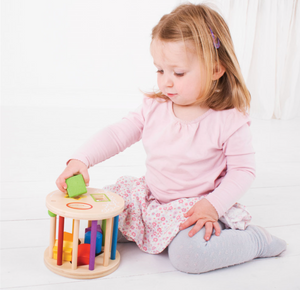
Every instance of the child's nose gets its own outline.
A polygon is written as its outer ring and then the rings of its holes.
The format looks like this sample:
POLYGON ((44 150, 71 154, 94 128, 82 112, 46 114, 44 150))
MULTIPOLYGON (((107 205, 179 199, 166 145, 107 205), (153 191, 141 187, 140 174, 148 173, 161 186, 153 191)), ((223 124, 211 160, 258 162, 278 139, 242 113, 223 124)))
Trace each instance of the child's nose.
POLYGON ((167 87, 172 87, 174 84, 171 78, 167 76, 166 75, 165 84, 167 87))

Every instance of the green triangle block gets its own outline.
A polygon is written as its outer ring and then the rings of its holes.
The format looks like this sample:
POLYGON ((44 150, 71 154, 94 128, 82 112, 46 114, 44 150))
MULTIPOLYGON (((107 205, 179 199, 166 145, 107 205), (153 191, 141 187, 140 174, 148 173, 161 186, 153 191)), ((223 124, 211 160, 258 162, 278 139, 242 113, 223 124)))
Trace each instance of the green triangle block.
POLYGON ((72 198, 78 196, 87 192, 86 186, 82 175, 81 174, 77 174, 79 175, 76 175, 67 179, 66 180, 68 196, 72 198))

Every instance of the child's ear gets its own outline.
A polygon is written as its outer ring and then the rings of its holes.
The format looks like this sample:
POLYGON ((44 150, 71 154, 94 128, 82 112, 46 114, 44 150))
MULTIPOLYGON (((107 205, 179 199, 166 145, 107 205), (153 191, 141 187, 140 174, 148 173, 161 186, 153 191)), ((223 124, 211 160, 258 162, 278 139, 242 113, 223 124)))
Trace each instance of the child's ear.
POLYGON ((224 66, 220 63, 219 63, 215 65, 213 73, 212 80, 216 80, 222 77, 226 70, 225 70, 224 66))

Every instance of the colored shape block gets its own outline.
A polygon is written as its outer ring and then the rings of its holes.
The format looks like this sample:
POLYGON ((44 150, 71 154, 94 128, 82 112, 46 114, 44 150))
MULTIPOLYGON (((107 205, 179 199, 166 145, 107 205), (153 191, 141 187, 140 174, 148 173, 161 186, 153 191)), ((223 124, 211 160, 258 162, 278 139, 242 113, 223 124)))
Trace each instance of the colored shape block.
POLYGON ((78 253, 77 264, 78 266, 85 265, 89 265, 90 246, 90 245, 91 244, 80 244, 78 247, 78 253))
MULTIPOLYGON (((71 261, 72 259, 73 238, 73 234, 66 232, 64 232, 63 235, 63 249, 62 260, 65 261, 71 261)), ((53 259, 57 259, 58 244, 58 240, 56 240, 53 249, 53 259)))
MULTIPOLYGON (((98 231, 97 230, 96 243, 96 250, 95 252, 97 256, 101 251, 102 249, 102 233, 98 231)), ((85 233, 85 237, 84 242, 86 244, 90 244, 91 238, 91 231, 89 231, 85 233)))
POLYGON ((73 242, 73 234, 72 233, 64 232, 63 240, 66 241, 73 242))
POLYGON ((78 196, 87 192, 86 186, 82 175, 81 174, 77 174, 79 175, 76 175, 67 179, 66 180, 68 196, 72 198, 78 196))
MULTIPOLYGON (((102 230, 100 225, 97 225, 97 231, 101 233, 102 233, 102 230)), ((85 229, 85 233, 89 232, 90 230, 91 232, 91 227, 89 227, 85 229)))
MULTIPOLYGON (((72 259, 72 254, 73 242, 65 241, 63 243, 63 249, 62 260, 65 261, 71 261, 72 259)), ((57 239, 53 248, 53 259, 56 259, 57 261, 57 252, 58 246, 58 242, 57 239)))

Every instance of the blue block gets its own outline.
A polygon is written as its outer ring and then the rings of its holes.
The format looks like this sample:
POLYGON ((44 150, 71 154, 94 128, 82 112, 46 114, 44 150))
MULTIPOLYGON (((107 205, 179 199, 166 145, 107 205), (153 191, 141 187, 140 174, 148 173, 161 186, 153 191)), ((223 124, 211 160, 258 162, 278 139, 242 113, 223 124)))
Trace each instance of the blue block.
MULTIPOLYGON (((98 231, 97 233, 96 242, 96 255, 100 254, 100 253, 102 249, 102 233, 98 231)), ((85 237, 84 242, 86 244, 90 244, 91 235, 91 231, 89 231, 85 233, 85 237)))

